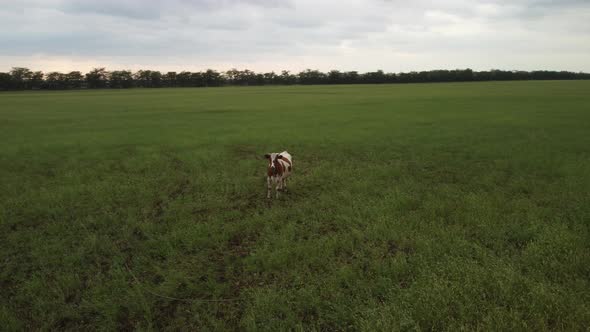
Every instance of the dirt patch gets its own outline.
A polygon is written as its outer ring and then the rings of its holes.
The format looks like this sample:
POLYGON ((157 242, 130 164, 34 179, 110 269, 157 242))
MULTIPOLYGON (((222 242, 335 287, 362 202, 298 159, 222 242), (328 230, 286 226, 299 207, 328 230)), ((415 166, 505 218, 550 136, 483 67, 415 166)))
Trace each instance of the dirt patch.
POLYGON ((65 330, 69 330, 73 328, 76 324, 76 321, 70 317, 62 317, 55 323, 53 327, 58 330, 64 331, 65 330))
POLYGON ((248 256, 250 252, 250 245, 253 240, 246 238, 240 234, 234 234, 228 241, 228 247, 229 251, 232 255, 236 257, 241 258, 248 256))
POLYGON ((190 183, 188 179, 182 179, 181 181, 174 186, 172 190, 168 195, 168 200, 170 201, 175 199, 185 194, 190 186, 190 183))
POLYGON ((131 320, 131 316, 128 308, 126 307, 121 307, 117 314, 117 325, 118 325, 117 329, 120 331, 134 331, 135 329, 135 324, 136 323, 131 320))
POLYGON ((390 256, 394 256, 399 254, 410 255, 414 254, 415 250, 415 249, 409 246, 405 245, 401 245, 393 240, 389 240, 387 243, 387 255, 390 256))
POLYGON ((245 145, 241 144, 243 145, 235 145, 230 147, 230 150, 232 154, 241 157, 239 158, 244 158, 260 160, 264 160, 264 152, 259 151, 259 147, 252 145, 245 145))

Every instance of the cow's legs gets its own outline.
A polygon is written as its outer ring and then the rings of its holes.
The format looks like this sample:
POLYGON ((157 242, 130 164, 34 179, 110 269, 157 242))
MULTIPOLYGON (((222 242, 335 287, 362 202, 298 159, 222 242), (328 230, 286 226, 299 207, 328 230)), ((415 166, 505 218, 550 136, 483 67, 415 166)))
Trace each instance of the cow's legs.
POLYGON ((267 177, 267 198, 270 199, 271 197, 271 192, 272 188, 271 177, 267 177))
POLYGON ((282 181, 282 190, 286 192, 287 190, 287 178, 283 178, 282 181))
POLYGON ((280 179, 277 181, 276 190, 276 198, 278 199, 280 195, 280 193, 282 190, 282 179, 280 179))

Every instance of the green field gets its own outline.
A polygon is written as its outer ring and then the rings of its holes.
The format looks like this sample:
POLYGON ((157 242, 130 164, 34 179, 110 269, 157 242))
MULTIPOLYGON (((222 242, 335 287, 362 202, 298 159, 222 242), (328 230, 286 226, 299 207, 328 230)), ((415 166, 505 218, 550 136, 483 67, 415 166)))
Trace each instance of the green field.
POLYGON ((410 85, 314 86, 0 93, 0 325, 6 330, 50 329, 61 330, 103 329, 180 330, 453 330, 586 330, 590 322, 590 81, 538 81, 410 85), (288 193, 277 200, 266 200, 264 153, 286 150, 294 156, 294 172, 288 193))

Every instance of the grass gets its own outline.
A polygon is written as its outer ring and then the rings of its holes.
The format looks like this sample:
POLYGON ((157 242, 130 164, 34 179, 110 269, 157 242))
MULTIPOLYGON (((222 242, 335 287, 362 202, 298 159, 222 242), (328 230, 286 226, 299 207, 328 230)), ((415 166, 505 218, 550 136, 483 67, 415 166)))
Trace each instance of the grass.
POLYGON ((64 330, 285 330, 586 330, 590 322, 590 84, 586 81, 520 82, 365 86, 330 86, 0 93, 0 325, 9 330, 47 329, 64 330), (264 153, 286 150, 294 156, 294 171, 289 192, 279 200, 266 200, 264 153))

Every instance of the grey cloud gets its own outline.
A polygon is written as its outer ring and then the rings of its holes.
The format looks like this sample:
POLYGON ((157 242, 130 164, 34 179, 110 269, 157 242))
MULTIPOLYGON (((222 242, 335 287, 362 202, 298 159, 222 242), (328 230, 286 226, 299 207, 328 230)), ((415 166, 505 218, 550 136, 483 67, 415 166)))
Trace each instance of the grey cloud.
POLYGON ((160 2, 154 2, 149 5, 141 1, 127 1, 105 0, 86 2, 76 1, 65 1, 59 6, 59 10, 67 14, 96 14, 113 16, 118 17, 125 17, 137 19, 155 19, 160 17, 160 2))
MULTIPOLYGON (((445 62, 439 54, 496 54, 497 59, 507 59, 516 52, 522 55, 555 54, 555 46, 562 50, 564 54, 589 51, 582 41, 590 40, 590 2, 578 0, 553 1, 543 0, 448 0, 444 1, 420 0, 411 2, 396 0, 183 0, 103 0, 99 1, 53 0, 0 1, 0 56, 29 56, 42 53, 47 56, 112 57, 150 57, 154 59, 177 56, 213 63, 218 60, 225 63, 276 58, 301 63, 300 59, 331 59, 334 66, 350 63, 346 58, 353 54, 365 63, 380 66, 376 61, 387 61, 389 54, 401 53, 430 59, 444 68, 445 62), (555 40, 553 49, 543 42, 548 38, 555 40), (384 54, 383 59, 374 59, 375 54, 384 54), (567 38, 557 38, 567 32, 567 38)), ((590 69, 587 61, 578 65, 590 69)), ((481 59, 473 59, 473 63, 481 63, 481 59)))
POLYGON ((524 1, 524 3, 532 7, 568 7, 575 6, 575 7, 579 6, 588 5, 588 1, 586 0, 561 0, 557 1, 553 0, 532 0, 528 1, 524 1))
POLYGON ((172 16, 183 17, 194 12, 210 12, 238 6, 249 6, 269 8, 278 8, 291 6, 291 2, 286 0, 176 0, 124 0, 126 1, 116 0, 86 1, 65 0, 60 2, 58 9, 65 13, 80 14, 95 14, 129 18, 136 19, 155 19, 164 16, 172 16))

